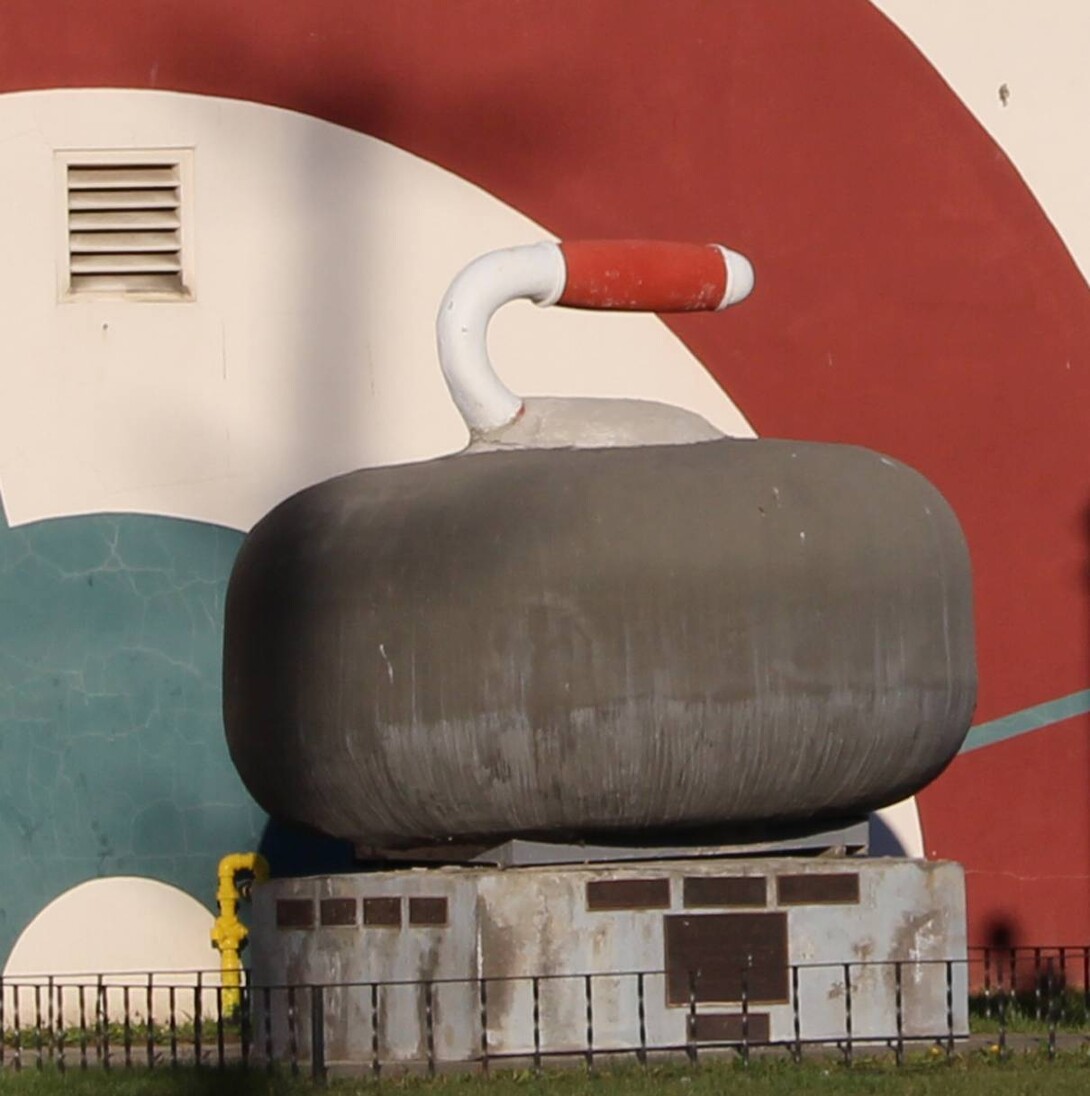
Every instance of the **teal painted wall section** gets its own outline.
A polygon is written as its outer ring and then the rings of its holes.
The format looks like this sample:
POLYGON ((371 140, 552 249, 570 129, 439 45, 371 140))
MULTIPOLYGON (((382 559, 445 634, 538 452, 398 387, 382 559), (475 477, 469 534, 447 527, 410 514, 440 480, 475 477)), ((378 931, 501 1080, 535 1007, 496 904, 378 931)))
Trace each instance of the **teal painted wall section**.
POLYGON ((0 518, 0 964, 21 931, 42 907, 68 888, 96 876, 136 874, 176 884, 211 907, 214 899, 216 861, 225 852, 258 848, 266 817, 247 795, 229 759, 222 728, 221 675, 223 611, 227 580, 242 534, 210 525, 161 517, 124 515, 63 518, 12 529, 0 518))

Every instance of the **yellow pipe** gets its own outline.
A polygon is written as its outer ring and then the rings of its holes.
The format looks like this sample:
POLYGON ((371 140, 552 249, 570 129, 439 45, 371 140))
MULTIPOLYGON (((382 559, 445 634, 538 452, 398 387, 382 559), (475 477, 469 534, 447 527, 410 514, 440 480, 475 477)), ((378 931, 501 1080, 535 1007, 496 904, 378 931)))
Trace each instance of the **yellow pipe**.
POLYGON ((241 1003, 241 964, 240 953, 248 934, 247 927, 238 919, 238 905, 241 895, 236 882, 237 875, 243 871, 252 874, 254 882, 261 883, 269 878, 269 864, 259 853, 237 853, 222 857, 218 867, 218 887, 216 895, 219 911, 211 932, 211 943, 221 954, 222 1007, 225 1014, 233 1013, 241 1003))

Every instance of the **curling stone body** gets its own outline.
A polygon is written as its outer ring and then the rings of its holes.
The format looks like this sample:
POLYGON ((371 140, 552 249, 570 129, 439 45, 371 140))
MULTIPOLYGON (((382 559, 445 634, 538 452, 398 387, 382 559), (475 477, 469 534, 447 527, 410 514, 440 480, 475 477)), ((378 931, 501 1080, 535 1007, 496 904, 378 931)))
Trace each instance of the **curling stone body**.
POLYGON ((281 504, 250 533, 237 561, 228 592, 225 646, 225 720, 232 757, 249 789, 269 813, 375 849, 525 837, 568 840, 738 830, 857 815, 901 799, 928 783, 957 753, 972 718, 976 681, 968 552, 956 518, 939 493, 919 474, 887 457, 847 445, 724 439, 606 449, 486 449, 419 464, 359 471, 310 488, 281 504))

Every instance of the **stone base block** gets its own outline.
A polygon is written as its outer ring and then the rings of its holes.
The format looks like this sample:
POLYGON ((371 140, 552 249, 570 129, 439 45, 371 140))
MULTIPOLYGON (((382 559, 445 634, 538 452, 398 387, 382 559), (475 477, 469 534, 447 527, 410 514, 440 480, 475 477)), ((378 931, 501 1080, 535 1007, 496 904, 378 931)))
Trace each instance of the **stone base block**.
POLYGON ((482 1058, 692 1048, 718 1043, 912 1039, 959 1037, 968 1033, 964 879, 957 863, 888 859, 771 859, 719 859, 511 868, 435 868, 274 880, 255 892, 251 938, 255 1052, 308 1057, 313 1025, 322 1033, 328 1063, 467 1062, 482 1058), (306 986, 323 986, 318 1008, 306 986))

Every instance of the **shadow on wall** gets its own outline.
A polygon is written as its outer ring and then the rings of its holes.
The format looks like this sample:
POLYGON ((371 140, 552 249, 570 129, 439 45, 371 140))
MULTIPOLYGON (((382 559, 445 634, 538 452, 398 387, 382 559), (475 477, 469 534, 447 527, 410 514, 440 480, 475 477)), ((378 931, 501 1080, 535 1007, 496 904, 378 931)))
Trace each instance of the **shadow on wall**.
MULTIPOLYGON (((406 196, 391 192, 389 179, 369 178, 360 189, 354 169, 354 144, 324 141, 320 127, 307 129, 308 140, 294 151, 297 208, 307 211, 307 222, 293 266, 307 275, 298 279, 306 294, 299 311, 312 322, 296 327, 295 353, 303 380, 294 400, 295 415, 285 457, 296 455, 303 467, 312 464, 313 448, 338 444, 343 450, 329 467, 354 467, 361 437, 369 453, 368 435, 391 432, 384 407, 368 397, 364 378, 375 372, 397 372, 400 362, 371 361, 371 330, 388 322, 384 297, 392 284, 413 292, 418 281, 391 236, 387 221, 406 196), (344 276, 358 257, 357 277, 344 276), (344 256, 346 246, 356 246, 359 256, 344 256), (367 360, 358 360, 362 346, 367 360)), ((592 137, 557 125, 546 140, 530 138, 522 119, 548 117, 553 106, 543 91, 522 76, 498 77, 467 71, 442 103, 442 119, 436 121, 419 100, 401 88, 360 72, 356 59, 348 55, 349 70, 342 81, 326 80, 300 94, 293 88, 287 96, 294 109, 388 140, 407 126, 451 134, 450 160, 440 155, 437 162, 455 171, 464 166, 458 162, 466 130, 474 132, 474 143, 502 161, 508 178, 548 176, 548 166, 593 151, 592 137), (455 114, 459 120, 455 128, 446 119, 455 114)), ((280 85, 284 79, 280 60, 254 54, 250 40, 224 55, 247 57, 254 81, 280 85)), ((443 285, 427 307, 429 343, 443 285)))
POLYGON ((869 815, 869 856, 874 857, 901 857, 913 855, 910 851, 906 849, 902 841, 881 815, 876 812, 869 815))
POLYGON ((1013 919, 1005 917, 993 917, 985 925, 984 946, 997 951, 1005 951, 1018 946, 1019 935, 1016 923, 1013 919))

